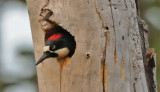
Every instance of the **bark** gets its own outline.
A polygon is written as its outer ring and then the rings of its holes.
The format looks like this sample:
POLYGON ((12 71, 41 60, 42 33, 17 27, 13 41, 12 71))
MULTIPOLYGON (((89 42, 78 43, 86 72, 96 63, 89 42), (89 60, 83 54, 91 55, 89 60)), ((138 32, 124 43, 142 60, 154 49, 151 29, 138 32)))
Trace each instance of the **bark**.
POLYGON ((75 53, 71 60, 70 64, 68 64, 62 67, 61 63, 55 61, 57 60, 52 58, 46 60, 41 64, 37 66, 38 80, 39 88, 39 92, 156 92, 155 74, 153 68, 155 71, 155 64, 154 51, 149 49, 147 35, 144 24, 142 25, 137 13, 137 9, 136 5, 137 1, 133 0, 27 0, 27 3, 29 11, 32 33, 33 38, 34 46, 35 57, 36 61, 40 58, 43 52, 42 49, 45 43, 45 36, 46 30, 52 26, 52 22, 56 23, 65 29, 69 32, 75 37, 77 44, 77 48, 75 53))

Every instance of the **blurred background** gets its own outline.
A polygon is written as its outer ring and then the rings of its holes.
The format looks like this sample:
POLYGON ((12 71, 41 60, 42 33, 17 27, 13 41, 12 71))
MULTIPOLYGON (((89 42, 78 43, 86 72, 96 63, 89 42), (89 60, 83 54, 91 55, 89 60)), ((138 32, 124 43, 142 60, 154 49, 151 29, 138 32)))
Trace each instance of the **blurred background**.
POLYGON ((158 60, 156 60, 157 66, 156 65, 157 71, 157 88, 158 92, 160 92, 160 61, 159 63, 160 59, 160 0, 138 0, 141 1, 139 5, 140 12, 142 19, 144 19, 148 25, 149 27, 149 31, 148 36, 149 34, 149 40, 150 48, 155 48, 156 53, 157 57, 156 59, 158 60))
MULTIPOLYGON (((0 92, 38 92, 37 81, 37 80, 34 57, 33 49, 33 45, 32 41, 31 32, 28 13, 25 0, 0 0, 0 92)), ((160 61, 159 63, 160 57, 160 6, 160 0, 141 0, 140 5, 141 17, 148 23, 149 27, 149 36, 150 48, 155 48, 157 55, 157 73, 158 91, 160 91, 160 61)))
POLYGON ((36 71, 35 66, 35 61, 34 57, 32 39, 30 25, 28 13, 25 0, 0 0, 0 92, 38 92, 37 81, 36 71))

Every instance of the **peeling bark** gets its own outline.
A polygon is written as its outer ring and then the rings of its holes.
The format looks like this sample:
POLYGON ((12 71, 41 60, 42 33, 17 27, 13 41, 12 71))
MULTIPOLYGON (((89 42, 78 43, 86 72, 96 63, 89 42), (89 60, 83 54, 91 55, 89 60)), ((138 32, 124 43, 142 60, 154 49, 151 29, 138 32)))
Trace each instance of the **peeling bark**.
POLYGON ((137 12, 139 8, 137 8, 137 0, 78 0, 80 1, 72 0, 27 0, 28 8, 30 13, 30 17, 33 40, 34 44, 34 48, 35 56, 36 60, 41 56, 46 37, 51 34, 45 29, 49 29, 54 26, 57 25, 65 29, 69 32, 75 37, 77 44, 77 48, 75 54, 71 59, 70 64, 66 64, 64 67, 60 66, 58 62, 54 62, 57 60, 51 58, 44 61, 44 63, 37 66, 38 79, 39 85, 39 92, 156 92, 155 71, 155 55, 154 51, 149 49, 147 32, 146 27, 140 20, 137 16, 137 12))
POLYGON ((142 49, 143 55, 143 59, 144 63, 145 71, 147 82, 149 92, 157 92, 156 83, 156 78, 155 80, 156 74, 156 61, 155 56, 156 56, 155 52, 153 48, 151 49, 149 49, 148 36, 147 31, 148 33, 148 27, 147 25, 143 20, 139 18, 139 26, 141 38, 142 49))

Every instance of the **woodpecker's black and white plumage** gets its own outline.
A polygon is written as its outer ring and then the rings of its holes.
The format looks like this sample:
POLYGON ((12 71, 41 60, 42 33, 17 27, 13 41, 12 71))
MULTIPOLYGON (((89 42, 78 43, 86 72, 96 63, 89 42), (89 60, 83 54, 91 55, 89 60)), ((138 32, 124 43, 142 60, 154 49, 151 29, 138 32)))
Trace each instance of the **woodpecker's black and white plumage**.
POLYGON ((56 27, 52 30, 52 34, 46 39, 45 47, 44 45, 43 51, 44 51, 42 56, 38 61, 36 64, 37 65, 43 61, 48 58, 55 58, 59 59, 68 57, 71 58, 75 51, 76 45, 76 43, 73 36, 68 32, 62 28, 60 27, 56 27))

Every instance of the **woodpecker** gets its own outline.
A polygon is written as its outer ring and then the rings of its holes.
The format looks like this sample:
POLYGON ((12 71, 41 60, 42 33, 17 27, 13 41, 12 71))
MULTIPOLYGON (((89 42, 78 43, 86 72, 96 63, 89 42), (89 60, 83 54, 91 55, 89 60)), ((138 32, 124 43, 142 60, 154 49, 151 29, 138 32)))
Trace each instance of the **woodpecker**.
POLYGON ((59 26, 55 27, 53 27, 55 28, 50 31, 53 31, 49 34, 51 34, 46 40, 45 47, 44 45, 43 52, 44 50, 42 57, 37 61, 36 65, 37 65, 43 61, 48 58, 55 58, 59 59, 66 58, 66 57, 71 58, 75 51, 76 46, 76 42, 75 41, 74 36, 73 36, 67 31, 61 27, 59 26))

